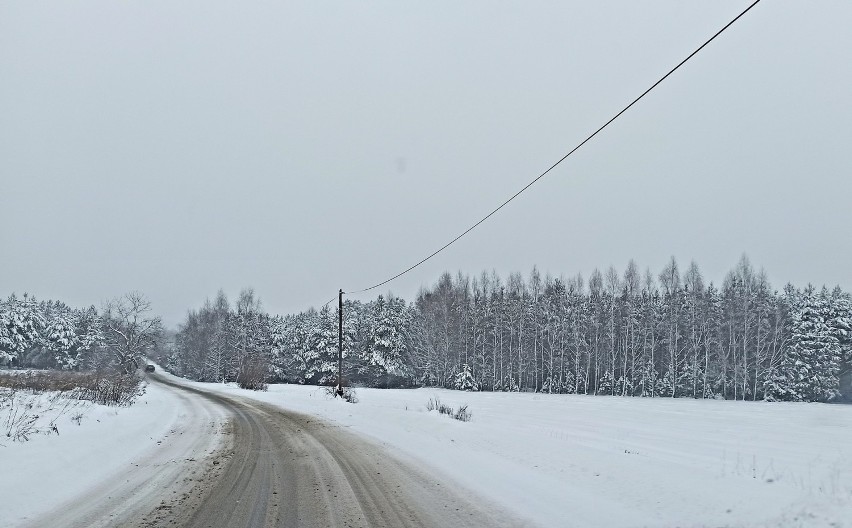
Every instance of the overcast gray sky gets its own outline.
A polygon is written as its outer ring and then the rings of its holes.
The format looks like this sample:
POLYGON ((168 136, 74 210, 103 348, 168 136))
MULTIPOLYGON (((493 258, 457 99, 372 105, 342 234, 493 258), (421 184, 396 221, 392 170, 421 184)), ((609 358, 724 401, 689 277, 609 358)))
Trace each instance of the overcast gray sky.
MULTIPOLYGON (((16 0, 0 2, 0 295, 25 292, 83 307, 135 289, 145 292, 170 325, 221 287, 234 299, 241 286, 253 286, 271 312, 296 312, 331 299, 337 290, 367 287, 409 266, 460 232, 549 166, 748 5, 749 1, 441 1, 437 2, 75 1, 35 2, 16 0)), ((800 1, 766 0, 577 154, 472 234, 422 267, 384 288, 410 299, 444 270, 477 273, 484 269, 575 275, 613 264, 621 272, 630 258, 657 273, 672 254, 684 267, 695 258, 708 280, 719 282, 745 251, 779 289, 784 282, 852 285, 850 236, 852 183, 852 4, 846 0, 800 1)))

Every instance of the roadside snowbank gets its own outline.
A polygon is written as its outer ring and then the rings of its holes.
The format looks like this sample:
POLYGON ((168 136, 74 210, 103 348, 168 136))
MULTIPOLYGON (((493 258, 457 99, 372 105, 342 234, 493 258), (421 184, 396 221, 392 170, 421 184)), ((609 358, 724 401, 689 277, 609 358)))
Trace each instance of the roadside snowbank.
POLYGON ((330 399, 322 388, 293 385, 272 385, 266 393, 241 390, 231 385, 192 383, 214 391, 244 396, 334 421, 441 472, 484 497, 504 505, 543 526, 834 526, 849 526, 852 497, 852 406, 629 398, 517 393, 470 393, 431 389, 403 390, 357 389, 358 405, 330 399), (467 403, 474 419, 466 424, 425 410, 428 399, 436 396, 454 408, 467 403))
POLYGON ((177 422, 185 417, 186 409, 173 393, 155 384, 148 384, 145 392, 131 407, 111 407, 87 403, 79 425, 72 418, 79 412, 67 413, 56 421, 58 434, 31 436, 28 442, 4 442, 0 449, 0 495, 3 499, 0 517, 0 527, 19 526, 52 509, 80 497, 121 472, 126 474, 131 467, 161 445, 177 422))

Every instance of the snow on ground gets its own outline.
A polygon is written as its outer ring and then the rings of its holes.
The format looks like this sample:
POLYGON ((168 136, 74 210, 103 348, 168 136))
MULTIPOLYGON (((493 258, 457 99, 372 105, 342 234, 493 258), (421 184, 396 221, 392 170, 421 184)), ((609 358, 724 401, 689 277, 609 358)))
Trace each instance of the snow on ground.
POLYGON ((111 407, 88 403, 62 415, 55 421, 59 433, 33 435, 28 442, 10 442, 4 437, 0 446, 0 527, 20 526, 24 522, 78 497, 121 472, 125 473, 132 464, 157 449, 186 411, 173 392, 151 383, 131 407, 111 407), (80 412, 84 413, 78 422, 72 419, 80 412))
POLYGON ((431 389, 401 390, 357 389, 357 405, 330 399, 322 388, 293 385, 271 385, 267 393, 242 390, 230 385, 196 383, 208 389, 257 399, 331 420, 382 443, 392 451, 437 470, 484 497, 494 501, 543 526, 625 527, 630 526, 727 526, 840 527, 852 524, 852 406, 812 404, 654 399, 520 393, 470 393, 431 389), (463 423, 424 409, 432 396, 454 407, 468 403, 473 421, 463 423))
MULTIPOLYGON (((293 385, 272 385, 268 392, 243 391, 231 385, 189 383, 210 390, 252 398, 322 417, 379 442, 398 455, 438 471, 484 497, 501 504, 543 526, 631 527, 636 526, 728 526, 835 527, 852 526, 852 406, 654 399, 506 393, 470 393, 431 389, 401 390, 356 389, 359 403, 353 405, 329 398, 322 388, 293 385), (428 399, 436 397, 453 408, 468 403, 473 419, 466 424, 425 410, 428 399)), ((79 426, 71 419, 76 412, 65 413, 57 422, 59 435, 36 435, 27 443, 3 442, 0 448, 0 527, 15 526, 97 487, 157 448, 192 407, 177 400, 173 391, 153 383, 133 407, 119 408, 90 405, 79 426)))

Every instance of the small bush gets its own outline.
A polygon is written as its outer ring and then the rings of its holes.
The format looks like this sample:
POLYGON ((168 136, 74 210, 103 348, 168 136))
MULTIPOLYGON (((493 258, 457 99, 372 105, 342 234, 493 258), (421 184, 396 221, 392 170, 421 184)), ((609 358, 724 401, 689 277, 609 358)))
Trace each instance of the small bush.
POLYGON ((437 410, 441 414, 452 415, 454 410, 450 407, 442 403, 438 397, 428 399, 426 406, 427 411, 437 410))
POLYGON ((459 408, 453 415, 454 419, 464 422, 470 421, 472 414, 467 410, 468 405, 464 405, 459 408))
POLYGON ((15 397, 15 394, 11 394, 7 404, 2 405, 9 407, 3 426, 5 436, 13 441, 23 442, 29 440, 29 437, 40 432, 37 423, 39 416, 33 412, 33 401, 21 400, 15 397))
POLYGON ((343 387, 342 394, 338 392, 338 385, 330 385, 325 388, 327 396, 334 397, 340 397, 349 403, 358 403, 358 400, 356 392, 352 387, 346 386, 343 387))
POLYGON ((428 399, 426 406, 427 411, 437 410, 439 414, 446 415, 460 421, 466 422, 470 420, 472 415, 468 410, 468 406, 466 405, 462 406, 456 411, 451 407, 441 402, 438 397, 428 399))
POLYGON ((258 360, 249 360, 242 365, 237 375, 237 382, 240 388, 259 391, 265 391, 269 388, 266 382, 266 368, 262 361, 258 360))
POLYGON ((110 405, 129 406, 135 401, 136 397, 142 393, 142 380, 136 373, 116 375, 96 377, 89 386, 78 388, 79 396, 72 391, 71 397, 88 400, 104 405, 110 405))

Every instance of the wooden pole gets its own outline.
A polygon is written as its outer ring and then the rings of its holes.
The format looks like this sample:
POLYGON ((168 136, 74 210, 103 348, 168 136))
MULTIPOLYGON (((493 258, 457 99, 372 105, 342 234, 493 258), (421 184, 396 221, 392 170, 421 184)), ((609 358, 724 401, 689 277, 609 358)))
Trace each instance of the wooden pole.
POLYGON ((339 307, 338 350, 338 381, 337 394, 342 397, 343 395, 342 361, 343 339, 343 292, 341 288, 339 291, 339 307))

